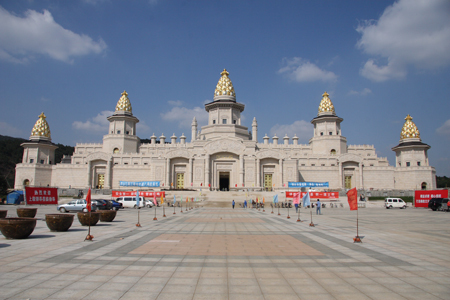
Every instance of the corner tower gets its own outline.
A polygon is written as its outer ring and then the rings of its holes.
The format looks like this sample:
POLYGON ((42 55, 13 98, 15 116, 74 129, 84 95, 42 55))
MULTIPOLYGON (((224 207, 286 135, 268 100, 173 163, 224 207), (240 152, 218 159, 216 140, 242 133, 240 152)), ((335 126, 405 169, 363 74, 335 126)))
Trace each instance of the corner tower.
POLYGON ((311 121, 314 126, 314 135, 309 142, 312 147, 313 154, 325 154, 340 155, 347 152, 347 143, 346 138, 341 135, 341 130, 340 123, 344 120, 336 115, 334 106, 329 97, 329 95, 326 91, 322 96, 323 96, 318 109, 318 116, 311 121))
POLYGON ((137 153, 140 140, 136 134, 136 124, 140 121, 135 117, 133 116, 131 103, 128 97, 128 93, 124 91, 116 106, 114 114, 106 119, 110 122, 108 134, 103 137, 103 150, 107 153, 137 153))
POLYGON ((229 73, 225 68, 221 73, 221 77, 218 82, 214 94, 213 102, 206 104, 205 109, 209 114, 208 125, 201 128, 201 135, 203 136, 208 140, 218 139, 226 137, 233 137, 246 140, 250 140, 250 135, 247 127, 241 125, 241 113, 244 111, 245 105, 236 102, 236 96, 233 85, 229 77, 229 73))
POLYGON ((419 131, 416 125, 412 120, 413 118, 408 114, 403 125, 400 136, 400 141, 398 145, 391 149, 396 152, 396 167, 429 166, 428 156, 427 155, 427 150, 431 148, 429 145, 422 143, 419 131))

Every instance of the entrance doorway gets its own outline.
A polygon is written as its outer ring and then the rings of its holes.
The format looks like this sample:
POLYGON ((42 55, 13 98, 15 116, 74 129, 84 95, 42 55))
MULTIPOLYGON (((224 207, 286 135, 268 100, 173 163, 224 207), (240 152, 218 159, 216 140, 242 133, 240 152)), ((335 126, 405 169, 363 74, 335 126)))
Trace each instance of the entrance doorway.
POLYGON ((183 189, 184 187, 184 173, 177 173, 176 189, 183 189))
POLYGON ((267 191, 272 191, 272 174, 264 174, 264 189, 267 191))
POLYGON ((345 176, 345 189, 351 189, 352 187, 351 181, 352 177, 353 176, 345 176))
POLYGON ((230 177, 230 173, 228 172, 220 172, 219 175, 219 190, 222 191, 229 191, 230 177))
POLYGON ((104 183, 105 175, 103 174, 98 174, 97 183, 97 188, 102 189, 104 188, 104 183))

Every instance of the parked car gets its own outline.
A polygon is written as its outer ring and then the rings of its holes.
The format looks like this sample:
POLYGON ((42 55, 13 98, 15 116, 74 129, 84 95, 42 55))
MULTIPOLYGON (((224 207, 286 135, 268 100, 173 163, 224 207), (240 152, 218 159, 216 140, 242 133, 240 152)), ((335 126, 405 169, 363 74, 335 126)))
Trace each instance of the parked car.
POLYGON ((386 209, 393 208, 398 208, 402 209, 407 207, 406 202, 405 202, 400 198, 385 198, 385 205, 386 209))
MULTIPOLYGON (((116 199, 117 202, 122 203, 123 207, 126 208, 137 208, 136 201, 136 197, 128 197, 124 196, 126 197, 120 197, 116 199)), ((146 205, 144 197, 138 197, 140 198, 139 205, 140 208, 145 206, 146 205)))
POLYGON ((146 200, 146 204, 145 202, 146 207, 151 208, 155 205, 154 204, 152 200, 146 200))
POLYGON ((448 203, 449 199, 447 198, 432 198, 428 203, 428 208, 432 209, 433 211, 440 210, 444 210, 448 211, 448 203))
POLYGON ((123 208, 123 204, 118 202, 115 200, 105 200, 111 203, 113 211, 114 210, 118 210, 122 208, 123 208))
MULTIPOLYGON (((62 204, 57 206, 57 210, 58 210, 62 213, 74 211, 83 212, 87 212, 88 210, 86 207, 87 203, 86 200, 80 199, 82 200, 75 200, 71 201, 66 204, 62 204)), ((91 211, 93 211, 97 210, 97 207, 95 203, 91 202, 91 211)))
POLYGON ((97 209, 100 210, 111 210, 112 208, 112 204, 109 202, 103 199, 93 199, 91 202, 96 205, 97 209))

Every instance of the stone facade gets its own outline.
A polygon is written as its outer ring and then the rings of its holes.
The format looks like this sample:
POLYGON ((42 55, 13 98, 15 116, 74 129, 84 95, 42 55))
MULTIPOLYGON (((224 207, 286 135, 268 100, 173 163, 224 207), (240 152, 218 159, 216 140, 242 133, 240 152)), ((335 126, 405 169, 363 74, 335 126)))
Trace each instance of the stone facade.
POLYGON ((69 163, 54 164, 54 151, 56 147, 51 143, 49 127, 42 114, 34 127, 29 142, 22 144, 24 148, 23 162, 16 165, 15 189, 20 189, 27 184, 31 186, 52 186, 64 188, 78 188, 97 187, 107 189, 119 189, 119 181, 160 181, 162 188, 177 188, 225 190, 245 188, 255 190, 285 190, 290 182, 329 182, 330 189, 347 189, 355 187, 359 189, 432 189, 436 187, 434 167, 429 166, 427 150, 431 147, 421 142, 419 133, 409 114, 403 127, 399 145, 392 149, 396 154, 396 166, 389 165, 387 158, 377 157, 374 145, 349 145, 341 130, 343 119, 338 117, 328 94, 324 92, 317 116, 310 122, 315 126, 309 144, 298 144, 297 137, 264 137, 262 142, 258 142, 257 121, 253 119, 251 132, 241 124, 241 114, 246 106, 238 102, 228 72, 224 70, 215 91, 214 101, 204 106, 209 115, 208 124, 198 131, 196 118, 192 121, 190 142, 186 142, 186 136, 171 136, 169 142, 163 134, 159 139, 153 135, 149 144, 141 143, 136 131, 136 125, 139 121, 132 113, 131 103, 126 92, 122 93, 114 114, 107 118, 111 125, 101 144, 77 144, 69 163))

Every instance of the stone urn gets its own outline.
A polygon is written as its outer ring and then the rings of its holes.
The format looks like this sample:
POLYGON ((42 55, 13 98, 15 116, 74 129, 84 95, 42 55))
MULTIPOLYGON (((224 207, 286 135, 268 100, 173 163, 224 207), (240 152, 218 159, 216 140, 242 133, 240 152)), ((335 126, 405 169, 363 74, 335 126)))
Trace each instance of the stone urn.
POLYGON ((73 214, 46 214, 45 216, 45 220, 47 225, 50 230, 50 231, 54 231, 58 232, 63 231, 67 231, 71 226, 73 222, 74 216, 73 214))
POLYGON ((0 218, 6 218, 8 211, 6 210, 0 210, 0 218))
POLYGON ((102 222, 112 222, 116 216, 117 212, 118 211, 112 210, 102 210, 97 212, 99 213, 99 220, 102 222))
POLYGON ((98 223, 99 219, 99 215, 100 216, 98 212, 90 212, 92 213, 86 212, 78 212, 77 215, 79 221, 82 226, 94 226, 98 223))
POLYGON ((35 217, 37 212, 37 208, 17 208, 17 214, 19 218, 33 218, 35 217))
POLYGON ((32 218, 4 218, 0 220, 0 230, 4 236, 8 239, 24 239, 28 237, 34 230, 36 225, 36 220, 38 219, 32 218))

